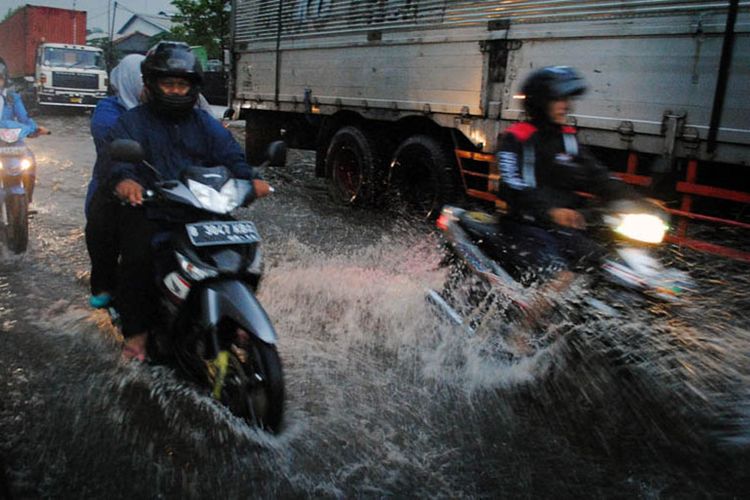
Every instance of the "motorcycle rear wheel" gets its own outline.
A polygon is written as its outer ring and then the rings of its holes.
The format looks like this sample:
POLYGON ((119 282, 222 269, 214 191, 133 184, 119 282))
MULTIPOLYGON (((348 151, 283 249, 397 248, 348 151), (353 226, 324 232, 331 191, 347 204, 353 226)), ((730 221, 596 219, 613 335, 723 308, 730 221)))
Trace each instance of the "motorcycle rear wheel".
POLYGON ((14 253, 19 254, 25 252, 28 246, 29 231, 28 214, 28 201, 26 195, 13 195, 6 198, 7 224, 6 231, 8 248, 14 253))

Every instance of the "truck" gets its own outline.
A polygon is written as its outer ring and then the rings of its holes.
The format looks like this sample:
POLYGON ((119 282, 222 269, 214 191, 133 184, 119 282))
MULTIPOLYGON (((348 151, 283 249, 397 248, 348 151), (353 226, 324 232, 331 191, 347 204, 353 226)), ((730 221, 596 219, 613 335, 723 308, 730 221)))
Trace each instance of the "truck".
POLYGON ((9 66, 11 81, 29 104, 35 104, 42 108, 63 107, 93 108, 107 94, 108 80, 103 51, 99 48, 85 45, 86 35, 86 11, 26 5, 17 10, 0 24, 0 55, 9 66))
POLYGON ((521 83, 533 69, 556 64, 575 67, 588 80, 590 91, 577 104, 570 120, 579 132, 579 139, 625 180, 664 199, 681 220, 672 238, 680 243, 750 260, 750 255, 691 238, 686 223, 699 220, 750 228, 743 209, 725 208, 719 213, 703 210, 708 200, 743 205, 750 203, 750 21, 750 0, 634 0, 626 2, 557 0, 500 2, 485 0, 382 0, 375 2, 233 0, 231 46, 233 59, 232 108, 246 123, 246 150, 251 159, 259 156, 267 143, 281 136, 294 147, 316 151, 316 175, 327 177, 332 197, 344 204, 368 204, 379 201, 388 188, 429 217, 445 203, 465 200, 504 206, 496 196, 499 174, 494 157, 502 130, 524 117, 521 83))

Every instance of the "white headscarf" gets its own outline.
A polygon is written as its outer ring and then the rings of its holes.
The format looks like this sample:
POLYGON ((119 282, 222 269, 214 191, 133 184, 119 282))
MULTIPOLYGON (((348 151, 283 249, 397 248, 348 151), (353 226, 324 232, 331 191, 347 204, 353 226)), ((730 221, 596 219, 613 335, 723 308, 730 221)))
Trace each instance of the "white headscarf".
POLYGON ((140 95, 142 91, 143 85, 141 74, 141 63, 146 56, 138 54, 131 54, 124 57, 116 67, 112 71, 110 77, 111 85, 120 102, 126 109, 130 109, 140 104, 140 95))

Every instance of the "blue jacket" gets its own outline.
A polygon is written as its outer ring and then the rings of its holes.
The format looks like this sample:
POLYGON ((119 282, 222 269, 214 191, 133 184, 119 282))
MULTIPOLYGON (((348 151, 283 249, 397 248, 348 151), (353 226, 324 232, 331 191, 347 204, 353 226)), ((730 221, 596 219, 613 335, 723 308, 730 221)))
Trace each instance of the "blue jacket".
POLYGON ((108 145, 107 137, 111 129, 126 109, 119 101, 117 96, 109 96, 98 103, 92 115, 90 126, 91 134, 93 138, 97 155, 97 159, 93 171, 92 177, 98 180, 102 178, 106 173, 104 157, 106 149, 108 145))
MULTIPOLYGON (((223 127, 220 122, 203 110, 195 109, 186 119, 178 121, 167 120, 154 113, 148 105, 142 105, 125 112, 110 131, 107 142, 119 139, 131 139, 140 143, 145 151, 146 161, 155 167, 165 180, 180 179, 182 173, 188 166, 226 166, 236 178, 251 179, 260 178, 258 171, 248 165, 243 151, 230 132, 223 127)), ((153 174, 146 166, 120 162, 111 162, 107 174, 107 182, 113 187, 123 179, 133 179, 145 187, 155 179, 153 174)))
POLYGON ((30 118, 19 94, 12 91, 6 91, 5 102, 0 120, 9 120, 18 122, 26 126, 27 129, 25 135, 35 132, 38 128, 36 123, 30 118))

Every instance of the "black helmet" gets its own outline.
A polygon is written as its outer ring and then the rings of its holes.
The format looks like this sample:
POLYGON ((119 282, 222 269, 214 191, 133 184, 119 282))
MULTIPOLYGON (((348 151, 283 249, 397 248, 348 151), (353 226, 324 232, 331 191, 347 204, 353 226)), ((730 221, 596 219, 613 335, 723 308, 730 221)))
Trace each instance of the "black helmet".
POLYGON ((569 97, 580 96, 587 90, 587 86, 582 76, 573 68, 566 66, 548 66, 535 71, 524 82, 521 90, 525 97, 524 105, 527 113, 531 119, 546 119, 548 103, 554 100, 569 97))
POLYGON ((161 41, 148 51, 145 58, 141 64, 141 71, 144 83, 149 92, 149 104, 153 105, 160 113, 165 113, 169 116, 179 117, 188 114, 197 101, 203 77, 201 65, 189 46, 183 42, 161 41), (178 77, 187 79, 191 84, 191 89, 185 96, 165 95, 157 85, 157 80, 164 77, 178 77))
POLYGON ((9 72, 8 67, 3 58, 0 57, 0 77, 1 77, 5 80, 6 84, 7 85, 9 78, 9 72))

